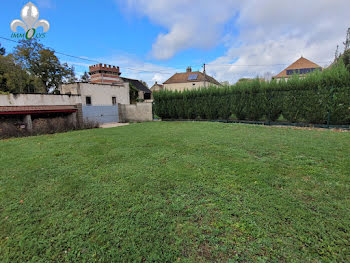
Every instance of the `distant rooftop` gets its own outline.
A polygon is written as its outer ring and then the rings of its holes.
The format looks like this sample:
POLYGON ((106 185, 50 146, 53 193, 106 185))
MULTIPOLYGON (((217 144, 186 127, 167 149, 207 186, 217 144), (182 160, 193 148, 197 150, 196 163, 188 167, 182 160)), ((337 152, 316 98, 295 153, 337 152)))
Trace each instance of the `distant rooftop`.
POLYGON ((301 75, 309 73, 317 69, 323 70, 322 69, 322 67, 311 61, 303 57, 301 57, 296 61, 281 72, 275 76, 274 75, 273 79, 278 78, 288 78, 292 76, 294 74, 299 74, 301 75))
POLYGON ((200 82, 207 81, 208 83, 212 83, 216 85, 221 85, 219 82, 212 77, 205 74, 199 71, 192 72, 190 68, 187 68, 187 72, 181 73, 177 73, 175 74, 162 84, 184 83, 191 82, 200 82))

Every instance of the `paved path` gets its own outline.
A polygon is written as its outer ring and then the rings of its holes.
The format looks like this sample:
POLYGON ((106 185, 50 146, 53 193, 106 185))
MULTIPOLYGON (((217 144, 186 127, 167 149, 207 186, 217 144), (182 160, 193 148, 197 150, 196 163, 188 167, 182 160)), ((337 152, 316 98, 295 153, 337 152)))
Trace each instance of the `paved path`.
POLYGON ((123 126, 129 125, 129 123, 104 123, 106 124, 102 124, 98 127, 103 128, 109 128, 123 126))

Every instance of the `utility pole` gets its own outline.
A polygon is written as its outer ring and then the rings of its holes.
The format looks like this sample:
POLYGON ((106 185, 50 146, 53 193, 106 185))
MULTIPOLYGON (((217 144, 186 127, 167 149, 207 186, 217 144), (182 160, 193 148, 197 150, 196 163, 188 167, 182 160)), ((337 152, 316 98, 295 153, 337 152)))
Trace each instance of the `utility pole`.
POLYGON ((206 65, 204 62, 203 68, 204 68, 203 72, 204 76, 204 87, 206 87, 206 65))

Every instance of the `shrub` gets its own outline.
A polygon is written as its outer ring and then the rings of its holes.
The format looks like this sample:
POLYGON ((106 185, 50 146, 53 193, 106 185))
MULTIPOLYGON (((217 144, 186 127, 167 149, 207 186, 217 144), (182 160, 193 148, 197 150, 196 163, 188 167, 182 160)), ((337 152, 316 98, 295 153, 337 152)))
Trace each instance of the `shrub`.
POLYGON ((92 121, 84 121, 81 127, 77 127, 72 124, 67 118, 59 117, 54 118, 39 118, 33 120, 33 128, 31 132, 28 131, 24 128, 20 127, 24 126, 9 120, 0 122, 0 139, 15 137, 20 137, 32 135, 37 135, 58 133, 70 131, 80 129, 88 129, 99 128, 99 123, 92 121))
POLYGON ((25 129, 21 129, 20 126, 10 122, 6 122, 2 121, 1 123, 0 121, 0 139, 8 138, 13 137, 20 137, 28 135, 28 133, 25 129))
POLYGON ((154 94, 154 100, 155 114, 165 119, 194 119, 198 118, 210 120, 227 119, 234 114, 239 120, 248 120, 257 121, 264 118, 270 121, 276 121, 282 114, 285 119, 290 122, 305 122, 322 124, 327 122, 329 114, 331 124, 350 124, 349 112, 350 102, 350 74, 342 62, 340 61, 337 65, 323 71, 317 71, 307 75, 303 79, 295 75, 287 81, 282 80, 280 81, 262 82, 258 80, 240 82, 235 85, 227 87, 210 87, 206 89, 186 90, 181 92, 175 91, 161 91, 154 94))

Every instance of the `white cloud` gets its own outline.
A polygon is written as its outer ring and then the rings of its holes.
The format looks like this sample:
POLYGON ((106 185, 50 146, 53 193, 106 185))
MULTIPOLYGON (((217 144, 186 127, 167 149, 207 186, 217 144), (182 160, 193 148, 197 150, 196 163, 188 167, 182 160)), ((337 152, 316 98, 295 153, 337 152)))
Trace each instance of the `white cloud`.
POLYGON ((37 5, 38 3, 39 8, 49 8, 47 9, 55 8, 55 4, 51 1, 53 0, 37 0, 37 5))
MULTIPOLYGON (((345 37, 346 28, 350 26, 348 7, 348 0, 293 0, 247 0, 243 1, 225 0, 218 2, 210 0, 129 0, 123 2, 129 11, 135 11, 142 15, 146 16, 154 23, 164 27, 168 32, 159 34, 153 45, 152 52, 153 56, 158 59, 169 59, 180 51, 190 48, 212 48, 219 43, 225 43, 227 50, 225 54, 209 63, 207 71, 220 81, 228 80, 233 82, 242 77, 262 76, 266 72, 277 73, 302 55, 316 62, 328 62, 332 60, 337 43, 341 44, 345 37), (235 27, 239 29, 239 36, 232 33, 223 35, 223 30, 227 23, 232 23, 234 17, 235 27), (245 65, 270 65, 270 66, 247 66, 245 65), (287 65, 272 65, 285 63, 287 65)), ((326 63, 320 63, 322 67, 326 63)))
POLYGON ((152 51, 153 56, 158 59, 168 59, 172 57, 178 52, 191 47, 207 49, 216 45, 221 36, 221 32, 225 23, 231 18, 236 15, 235 11, 239 1, 225 0, 220 0, 220 3, 210 0, 191 1, 185 0, 133 0, 123 1, 119 0, 121 5, 126 6, 129 11, 133 10, 148 17, 154 23, 163 26, 169 32, 159 34, 153 46, 152 51))

